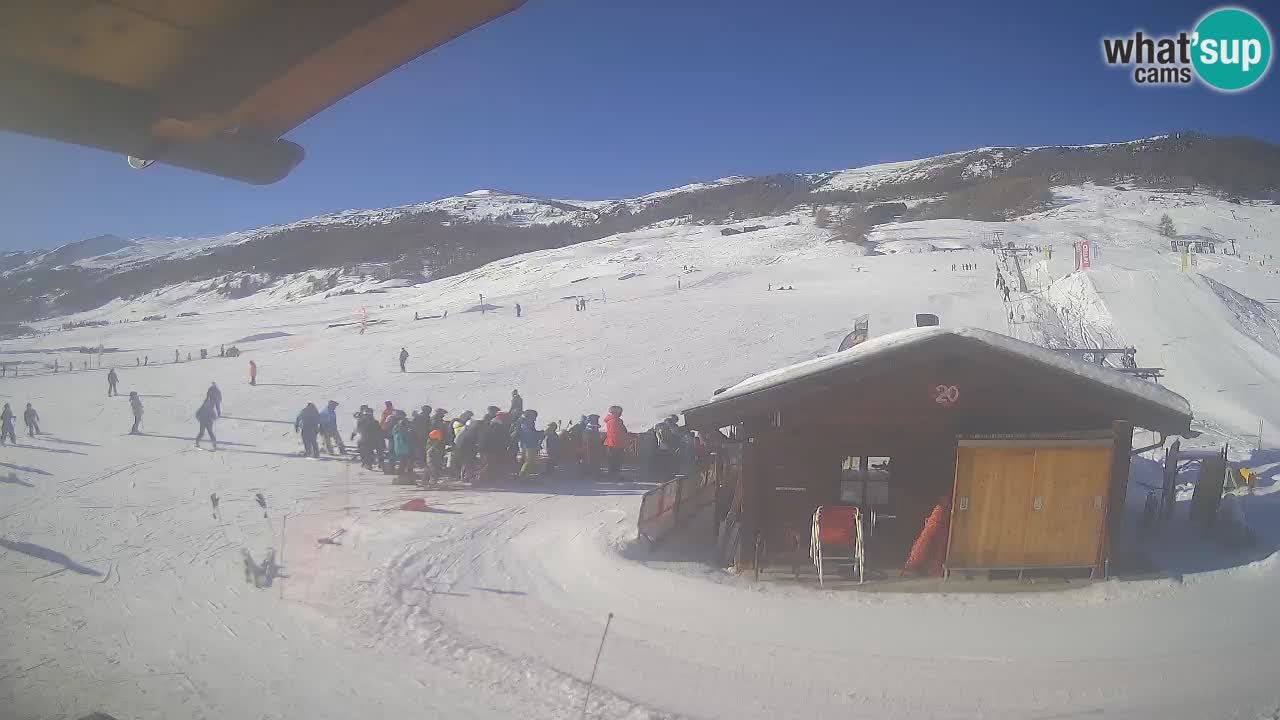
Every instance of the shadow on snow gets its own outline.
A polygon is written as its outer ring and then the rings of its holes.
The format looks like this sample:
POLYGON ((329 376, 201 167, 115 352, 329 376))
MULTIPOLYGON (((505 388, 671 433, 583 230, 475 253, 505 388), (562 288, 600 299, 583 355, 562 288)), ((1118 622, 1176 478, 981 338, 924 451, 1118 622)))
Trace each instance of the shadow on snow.
POLYGON ((63 566, 64 569, 80 574, 101 577, 102 573, 92 568, 79 564, 64 554, 54 550, 32 543, 20 541, 11 541, 0 537, 0 547, 63 566))

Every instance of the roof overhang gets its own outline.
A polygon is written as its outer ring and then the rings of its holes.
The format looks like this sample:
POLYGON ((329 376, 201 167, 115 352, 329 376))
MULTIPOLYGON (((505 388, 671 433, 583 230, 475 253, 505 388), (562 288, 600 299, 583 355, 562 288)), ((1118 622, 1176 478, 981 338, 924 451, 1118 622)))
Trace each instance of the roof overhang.
MULTIPOLYGON (((990 367, 993 384, 1003 385, 1002 376, 993 371, 1007 374, 1011 388, 1029 386, 1043 391, 1047 405, 1059 401, 1080 415, 1130 421, 1137 426, 1173 435, 1189 433, 1192 414, 1189 403, 1181 396, 1159 385, 993 332, 975 328, 928 327, 906 330, 876 338, 847 350, 753 376, 713 397, 709 402, 684 410, 686 423, 700 430, 727 427, 752 418, 767 418, 779 411, 829 404, 850 386, 889 385, 896 375, 913 372, 933 358, 963 358, 971 367, 990 367)), ((908 414, 897 413, 898 419, 910 419, 911 403, 904 397, 891 403, 906 409, 908 414)), ((866 408, 866 417, 874 418, 888 409, 866 408)), ((1045 407, 1046 414, 1053 414, 1055 407, 1045 407)))
POLYGON ((357 2, 300 2, 296 0, 47 0, 8 4, 0 13, 0 128, 87 146, 258 184, 268 184, 283 178, 304 158, 303 148, 280 137, 342 98, 423 53, 520 6, 525 0, 361 0, 357 2))

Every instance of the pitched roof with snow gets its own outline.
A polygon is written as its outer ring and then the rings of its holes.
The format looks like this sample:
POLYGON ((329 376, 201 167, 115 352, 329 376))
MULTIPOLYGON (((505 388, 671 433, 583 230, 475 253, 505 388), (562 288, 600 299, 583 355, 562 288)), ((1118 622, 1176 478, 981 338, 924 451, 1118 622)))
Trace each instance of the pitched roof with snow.
POLYGON ((891 372, 904 361, 938 353, 957 352, 982 363, 985 359, 1004 360, 1040 377, 1076 386, 1070 389, 1087 391, 1115 412, 1114 418, 1128 420, 1142 427, 1178 434, 1188 431, 1192 413, 1187 399, 1159 385, 994 332, 977 328, 926 327, 909 329, 875 338, 848 350, 776 369, 748 378, 714 396, 709 402, 685 411, 688 421, 695 426, 725 426, 724 420, 736 416, 743 417, 784 404, 807 392, 826 392, 876 372, 891 372))

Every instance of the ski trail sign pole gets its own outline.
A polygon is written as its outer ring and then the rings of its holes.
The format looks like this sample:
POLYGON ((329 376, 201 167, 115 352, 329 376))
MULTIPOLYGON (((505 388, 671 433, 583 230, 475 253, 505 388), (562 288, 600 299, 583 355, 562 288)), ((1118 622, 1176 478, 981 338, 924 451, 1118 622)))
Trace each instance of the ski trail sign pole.
MULTIPOLYGON (((285 513, 282 518, 280 545, 280 557, 279 566, 283 569, 285 565, 285 541, 288 515, 285 513)), ((284 583, 285 575, 280 575, 279 592, 279 598, 283 601, 284 593, 284 583)))
POLYGON ((597 653, 585 695, 582 710, 581 717, 585 720, 591 692, 597 672, 599 662, 607 636, 607 634, 614 614, 610 612, 607 618, 606 625, 602 634, 602 638, 597 653))

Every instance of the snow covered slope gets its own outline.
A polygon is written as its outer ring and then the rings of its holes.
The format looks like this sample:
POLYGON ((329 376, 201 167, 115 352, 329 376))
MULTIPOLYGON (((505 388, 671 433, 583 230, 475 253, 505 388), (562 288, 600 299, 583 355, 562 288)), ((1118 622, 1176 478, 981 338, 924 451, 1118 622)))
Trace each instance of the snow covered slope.
MULTIPOLYGON (((371 294, 297 296, 267 292, 229 301, 190 282, 41 325, 49 334, 5 343, 0 360, 22 364, 21 377, 0 377, 0 400, 37 406, 50 435, 0 450, 0 705, 18 718, 77 717, 99 708, 121 717, 577 717, 607 613, 615 613, 589 710, 596 717, 1267 717, 1280 708, 1274 677, 1280 661, 1272 604, 1280 588, 1280 499, 1276 442, 1248 437, 1259 421, 1277 428, 1280 358, 1265 301, 1280 298, 1280 277, 1268 256, 1280 249, 1280 217, 1270 205, 1236 205, 1206 194, 1121 190, 1089 185, 1056 187, 1056 208, 1005 223, 935 220, 879 225, 868 251, 816 226, 807 210, 734 222, 765 228, 724 237, 724 225, 677 222, 508 258, 412 288, 345 277, 339 287, 371 294), (1259 554, 1231 554, 1186 531, 1184 507, 1158 548, 1198 547, 1195 570, 1173 559, 1169 578, 1106 583, 1059 593, 909 595, 815 592, 808 588, 758 587, 714 569, 650 562, 632 539, 642 482, 545 482, 490 490, 462 488, 433 492, 429 514, 390 511, 416 493, 339 461, 299 459, 292 421, 303 403, 339 400, 342 430, 361 403, 482 410, 518 388, 543 421, 573 418, 620 403, 633 430, 707 399, 713 391, 775 367, 831 353, 859 315, 870 314, 872 336, 910 327, 917 312, 937 313, 945 326, 977 326, 1050 346, 1102 341, 1137 345, 1139 364, 1165 367, 1164 385, 1191 400, 1201 447, 1227 440, 1263 480, 1257 495, 1231 498, 1260 536, 1259 554), (1237 239, 1241 257, 1204 256, 1185 274, 1155 225, 1166 211, 1182 232, 1237 239), (217 454, 192 449, 193 410, 214 379, 225 394, 217 454), (105 365, 146 403, 145 437, 128 437, 128 402, 105 396, 105 365), (274 549, 288 576, 266 589, 244 582, 242 549, 259 561, 274 549), (46 374, 53 359, 82 366, 87 357, 65 348, 109 346, 102 371, 46 374), (1044 247, 1013 263, 983 247, 999 230, 1003 242, 1044 247), (1074 275, 1072 242, 1096 242, 1096 267, 1074 275), (996 271, 1027 282, 1006 301, 994 284, 996 271), (58 330, 62 321, 105 320, 108 326, 58 330), (218 346, 239 342, 244 357, 217 359, 218 346), (743 617, 767 618, 751 636, 741 633, 743 617), (245 383, 249 358, 259 365, 259 386, 245 383), (411 352, 407 374, 395 365, 400 347, 411 352), (215 358, 171 363, 202 348, 215 358)), ((1154 463, 1136 458, 1132 496, 1139 504, 1154 463)))

